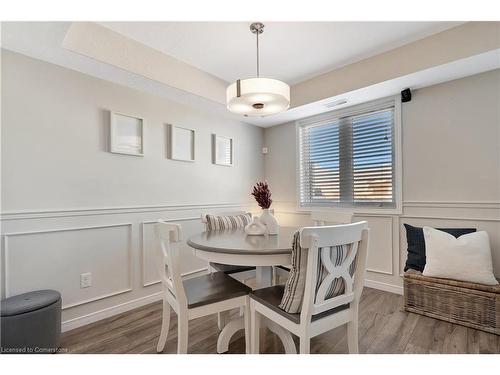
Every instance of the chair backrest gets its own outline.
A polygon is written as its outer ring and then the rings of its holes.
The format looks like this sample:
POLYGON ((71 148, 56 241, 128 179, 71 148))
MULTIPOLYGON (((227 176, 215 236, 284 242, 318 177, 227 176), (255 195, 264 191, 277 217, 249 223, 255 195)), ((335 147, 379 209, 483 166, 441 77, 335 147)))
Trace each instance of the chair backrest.
POLYGON ((157 263, 160 274, 162 284, 166 292, 171 294, 175 299, 179 305, 187 306, 187 300, 182 281, 181 272, 179 246, 181 242, 182 234, 181 225, 159 221, 155 226, 156 237, 158 242, 157 251, 157 263))
POLYGON ((205 212, 201 214, 201 221, 204 226, 204 230, 208 230, 207 221, 207 217, 206 219, 207 214, 219 216, 235 216, 244 214, 248 211, 243 211, 239 210, 241 211, 227 211, 205 212))
POLYGON ((311 219, 315 226, 335 225, 340 224, 347 224, 352 222, 353 214, 352 212, 344 211, 312 211, 310 215, 311 219))
POLYGON ((304 249, 308 249, 306 279, 303 302, 301 312, 301 321, 310 321, 311 316, 345 304, 359 304, 364 282, 369 235, 369 229, 366 221, 356 223, 333 226, 313 227, 303 228, 300 233, 300 246, 304 249), (327 294, 336 278, 341 278, 344 284, 343 293, 327 298, 327 294), (332 258, 332 252, 340 247, 347 249, 347 253, 342 257, 337 256, 332 258), (319 272, 323 272, 323 278, 319 278, 319 272), (351 270, 355 271, 351 276, 351 270))

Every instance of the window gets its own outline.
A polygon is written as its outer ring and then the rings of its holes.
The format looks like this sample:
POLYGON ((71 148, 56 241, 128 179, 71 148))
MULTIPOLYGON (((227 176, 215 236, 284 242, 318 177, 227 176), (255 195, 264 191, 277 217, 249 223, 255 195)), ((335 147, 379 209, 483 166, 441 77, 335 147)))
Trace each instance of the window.
POLYGON ((299 201, 301 207, 328 206, 353 207, 364 206, 391 208, 396 208, 395 171, 395 100, 391 99, 357 106, 312 117, 298 122, 299 150, 299 201))

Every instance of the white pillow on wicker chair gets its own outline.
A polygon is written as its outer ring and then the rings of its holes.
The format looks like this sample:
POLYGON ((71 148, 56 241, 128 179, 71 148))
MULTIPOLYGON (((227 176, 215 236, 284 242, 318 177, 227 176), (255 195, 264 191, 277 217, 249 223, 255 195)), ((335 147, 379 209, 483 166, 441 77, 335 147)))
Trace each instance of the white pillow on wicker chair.
POLYGON ((498 283, 493 273, 491 252, 488 234, 484 231, 480 231, 463 235, 457 238, 450 234, 430 227, 423 228, 425 242, 426 254, 426 264, 422 274, 426 276, 452 279, 471 282, 488 285, 497 285, 498 283))

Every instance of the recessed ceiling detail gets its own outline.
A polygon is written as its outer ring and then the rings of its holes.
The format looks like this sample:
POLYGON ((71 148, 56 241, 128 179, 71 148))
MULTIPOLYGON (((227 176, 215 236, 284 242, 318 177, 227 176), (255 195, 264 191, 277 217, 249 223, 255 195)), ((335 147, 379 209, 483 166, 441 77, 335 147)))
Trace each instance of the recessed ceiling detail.
MULTIPOLYGON (((261 44, 260 51, 262 57, 260 71, 261 77, 272 77, 292 85, 318 75, 387 51, 459 25, 461 22, 265 22, 265 31, 260 37, 261 44)), ((101 25, 220 78, 227 82, 234 82, 238 79, 251 78, 255 75, 255 36, 248 31, 251 22, 102 22, 101 25)))
POLYGON ((72 22, 1 22, 2 48, 19 53, 105 80, 146 92, 216 115, 264 127, 280 124, 330 110, 325 104, 347 99, 347 103, 335 105, 335 109, 397 93, 407 86, 414 89, 499 68, 500 62, 499 22, 471 22, 452 28, 456 23, 369 22, 289 23, 266 23, 265 43, 261 52, 265 58, 260 66, 261 76, 270 76, 289 83, 300 82, 291 85, 291 105, 288 111, 265 117, 243 117, 227 111, 225 94, 228 82, 253 76, 255 71, 255 40, 248 30, 249 23, 208 22, 114 23, 97 24, 89 23, 94 38, 71 35, 72 22), (381 46, 375 43, 375 49, 363 43, 360 33, 372 41, 386 39, 389 33, 394 40, 381 46), (318 76, 314 73, 322 63, 327 73, 318 76), (408 43, 410 32, 418 40, 408 43), (338 50, 336 43, 346 49, 338 50), (391 49, 383 54, 384 47, 391 49), (353 50, 360 52, 353 56, 353 50), (349 58, 356 62, 348 63, 349 58))
POLYGON ((190 92, 221 104, 225 102, 225 94, 226 82, 221 79, 152 48, 95 23, 89 22, 74 22, 69 29, 62 44, 64 48, 77 53, 168 85, 184 91, 190 92))

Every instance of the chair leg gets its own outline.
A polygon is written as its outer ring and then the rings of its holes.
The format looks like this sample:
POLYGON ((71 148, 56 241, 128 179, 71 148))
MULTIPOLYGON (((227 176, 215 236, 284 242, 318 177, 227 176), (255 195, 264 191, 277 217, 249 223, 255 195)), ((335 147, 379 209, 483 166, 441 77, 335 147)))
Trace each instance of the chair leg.
POLYGON ((251 336, 250 340, 251 350, 251 354, 259 354, 260 334, 260 327, 261 317, 259 313, 255 309, 255 303, 252 299, 250 302, 250 311, 251 321, 250 325, 251 329, 251 336))
POLYGON ((228 319, 229 311, 223 311, 218 313, 217 314, 217 321, 219 330, 221 330, 224 328, 227 323, 228 319))
POLYGON ((223 321, 223 317, 221 312, 218 312, 217 315, 217 321, 218 329, 221 330, 222 330, 223 326, 224 326, 223 321))
POLYGON ((359 354, 358 337, 358 323, 357 319, 347 323, 347 337, 349 354, 359 354))
POLYGON ((301 336, 299 340, 300 341, 299 346, 299 353, 302 354, 310 354, 310 338, 311 337, 303 335, 305 336, 301 336))
POLYGON ((164 297, 163 300, 162 324, 159 340, 157 346, 157 352, 159 353, 163 351, 167 338, 169 330, 170 322, 170 316, 171 308, 166 299, 164 297))
POLYGON ((358 340, 359 342, 358 331, 358 313, 357 309, 354 309, 352 316, 352 320, 347 323, 347 338, 348 344, 349 354, 359 354, 359 347, 358 340))
POLYGON ((180 312, 178 316, 178 348, 177 353, 180 354, 187 354, 188 344, 188 324, 187 311, 184 311, 184 313, 180 312))
POLYGON ((245 353, 250 355, 251 351, 251 320, 250 303, 250 299, 247 295, 246 299, 246 303, 244 309, 245 334, 245 353))

